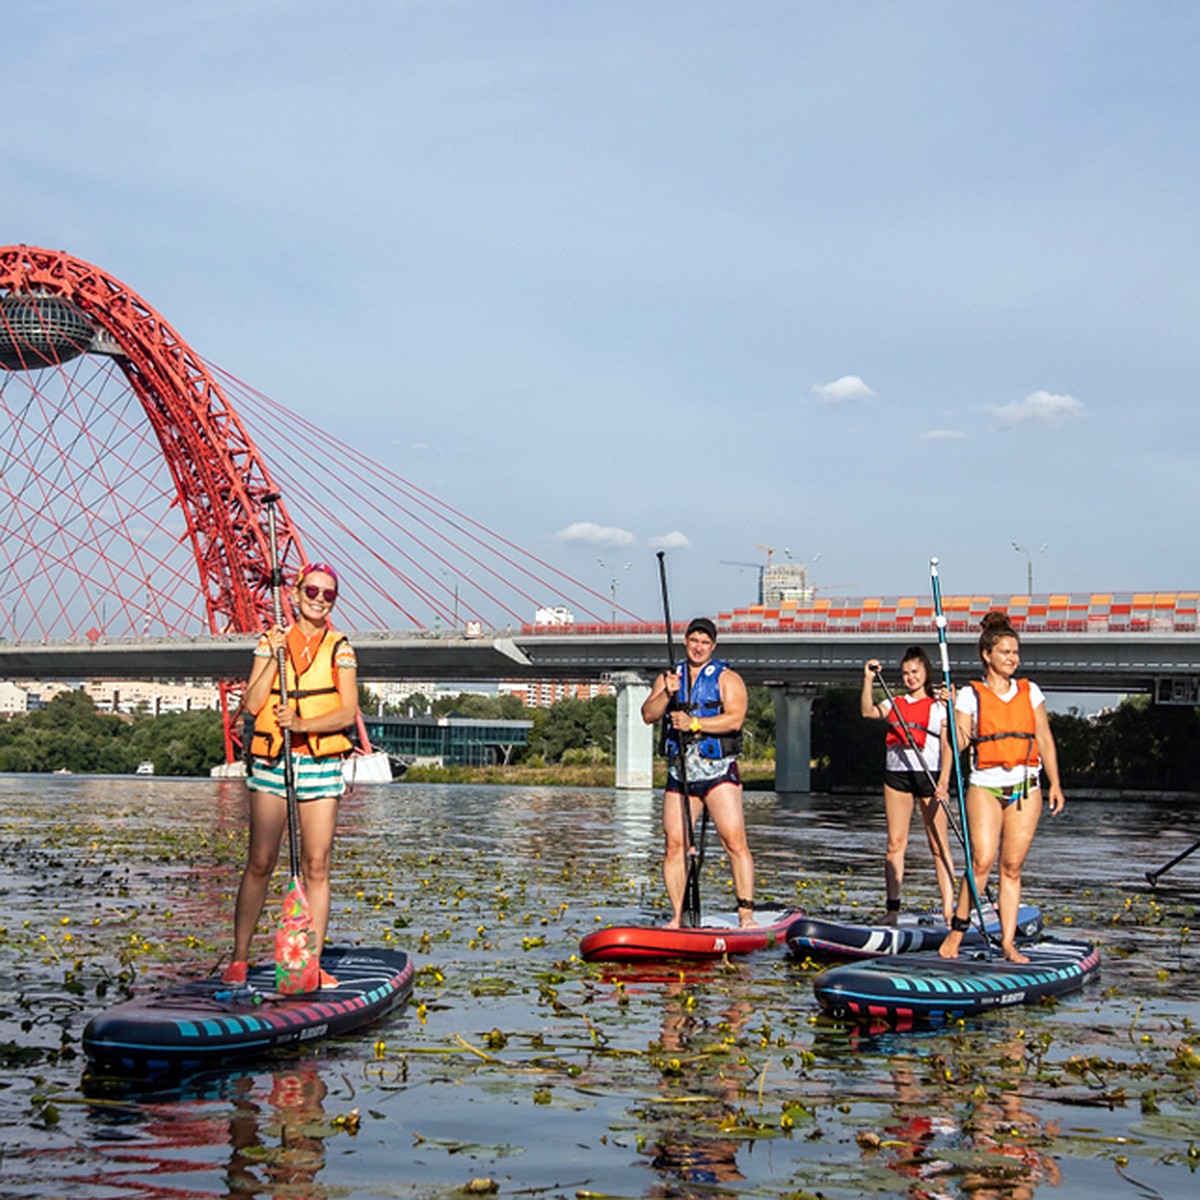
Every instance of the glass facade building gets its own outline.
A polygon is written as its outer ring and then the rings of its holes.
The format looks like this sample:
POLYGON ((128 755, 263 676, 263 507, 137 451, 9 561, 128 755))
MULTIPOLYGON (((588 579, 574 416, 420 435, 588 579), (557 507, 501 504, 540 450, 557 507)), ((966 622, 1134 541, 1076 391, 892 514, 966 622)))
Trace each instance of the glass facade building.
POLYGON ((455 717, 412 716, 368 716, 364 713, 364 723, 373 748, 404 761, 437 759, 447 766, 487 766, 507 761, 515 749, 527 745, 532 722, 527 720, 485 720, 455 717))

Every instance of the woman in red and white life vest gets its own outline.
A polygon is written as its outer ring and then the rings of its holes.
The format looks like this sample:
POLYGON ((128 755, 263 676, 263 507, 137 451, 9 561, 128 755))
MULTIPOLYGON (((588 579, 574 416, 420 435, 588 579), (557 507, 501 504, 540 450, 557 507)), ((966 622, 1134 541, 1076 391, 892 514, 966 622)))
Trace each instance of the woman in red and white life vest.
MULTIPOLYGON (((302 566, 291 594, 294 622, 286 631, 275 625, 260 638, 243 698, 244 709, 255 716, 249 784, 250 839, 247 862, 237 894, 233 960, 222 975, 226 984, 245 984, 251 943, 278 859, 287 817, 282 730, 289 729, 300 826, 301 866, 319 952, 324 943, 330 909, 329 873, 339 798, 345 790, 342 762, 351 745, 345 731, 353 724, 358 710, 357 662, 349 640, 331 626, 330 616, 338 595, 338 579, 333 567, 320 563, 302 566), (288 704, 281 703, 278 669, 279 649, 286 649, 288 704)), ((321 969, 321 987, 337 987, 337 980, 321 969)))
MULTIPOLYGON (((1020 963, 1029 961, 1015 946, 1017 916, 1021 898, 1022 869, 1039 821, 1043 800, 1040 772, 1047 774, 1049 810, 1056 815, 1066 804, 1059 778, 1056 748, 1041 690, 1032 681, 1014 679, 1020 661, 1018 637, 1004 612, 992 611, 982 619, 979 651, 986 677, 957 691, 955 706, 957 735, 961 749, 970 746, 972 761, 966 803, 976 894, 981 894, 999 855, 999 909, 1002 953, 1007 960, 1020 963)), ((956 957, 965 930, 969 927, 972 896, 965 877, 959 892, 952 930, 938 951, 945 957, 956 957)))
POLYGON ((884 797, 887 826, 887 847, 885 859, 886 923, 894 924, 899 916, 906 852, 914 803, 918 804, 934 862, 944 917, 948 925, 953 914, 955 873, 948 843, 947 798, 952 761, 945 704, 937 697, 932 665, 925 650, 914 646, 905 651, 899 667, 905 693, 896 695, 895 700, 875 701, 875 677, 882 667, 876 658, 865 663, 861 697, 862 717, 887 721, 884 797))

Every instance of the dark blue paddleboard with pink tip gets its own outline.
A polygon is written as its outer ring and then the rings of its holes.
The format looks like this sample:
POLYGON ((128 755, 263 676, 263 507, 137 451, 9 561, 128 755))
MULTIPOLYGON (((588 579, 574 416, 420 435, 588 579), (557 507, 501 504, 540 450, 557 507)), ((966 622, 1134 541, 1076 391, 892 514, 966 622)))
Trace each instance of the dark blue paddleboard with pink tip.
POLYGON ((322 952, 321 967, 337 978, 339 987, 293 996, 276 993, 273 963, 250 969, 246 986, 232 987, 214 979, 185 982, 163 990, 134 997, 93 1017, 83 1033, 83 1048, 94 1067, 142 1074, 197 1069, 349 1032, 380 1019, 405 1003, 411 993, 414 969, 407 953, 379 948, 328 947, 322 952))
POLYGON ((937 1025, 1005 1007, 1027 1004, 1076 991, 1099 974, 1100 958, 1098 948, 1090 943, 1048 940, 1019 947, 1030 961, 1021 965, 977 950, 949 960, 929 952, 875 958, 832 967, 814 979, 814 991, 821 1008, 831 1016, 861 1022, 881 1021, 902 1029, 922 1025, 937 1025))
MULTIPOLYGON (((794 922, 787 934, 788 945, 793 954, 819 958, 857 959, 938 949, 950 931, 940 916, 903 914, 896 925, 855 924, 803 917, 794 922)), ((1019 942, 1040 937, 1043 927, 1041 910, 1029 905, 1021 905, 1018 911, 1016 937, 1019 942)), ((967 949, 984 944, 978 928, 974 925, 964 935, 963 944, 967 949)), ((997 941, 999 934, 999 920, 993 916, 986 927, 989 938, 997 941)))

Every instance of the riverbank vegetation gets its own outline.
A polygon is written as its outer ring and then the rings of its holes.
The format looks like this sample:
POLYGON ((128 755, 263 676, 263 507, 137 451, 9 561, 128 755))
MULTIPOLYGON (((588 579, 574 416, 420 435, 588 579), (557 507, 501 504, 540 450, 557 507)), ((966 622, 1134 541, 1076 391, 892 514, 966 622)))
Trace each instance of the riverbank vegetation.
MULTIPOLYGON (((132 773, 141 762, 153 761, 156 775, 204 775, 222 759, 224 744, 220 714, 212 711, 132 716, 99 712, 83 692, 63 692, 41 710, 0 721, 0 772, 132 773)), ((1199 792, 1190 751, 1200 740, 1200 711, 1190 707, 1157 706, 1141 695, 1098 715, 1051 713, 1066 790, 1199 792)), ((565 699, 548 708, 525 709, 515 697, 464 694, 436 700, 432 713, 484 719, 524 719, 532 722, 528 744, 517 752, 511 765, 488 767, 413 767, 405 777, 413 781, 507 783, 609 787, 614 779, 616 698, 565 699)), ((861 719, 857 689, 829 689, 818 695, 812 710, 812 786, 815 791, 875 790, 881 782, 884 731, 881 723, 861 719)), ((742 764, 747 787, 769 789, 774 782, 775 714, 769 690, 751 687, 742 764)), ((664 783, 665 763, 656 758, 654 786, 664 783)), ((373 706, 373 698, 364 691, 362 704, 373 706)))
MULTIPOLYGON (((1136 696, 1099 715, 1087 716, 1078 711, 1051 714, 1064 785, 1067 790, 1200 792, 1189 749, 1200 740, 1200 712, 1192 707, 1155 706, 1147 696, 1136 696)), ((507 768, 413 768, 406 777, 418 782, 510 782, 586 786, 612 786, 616 699, 604 696, 591 701, 564 700, 547 709, 522 710, 513 697, 464 696, 437 700, 435 715, 454 713, 483 719, 500 717, 532 719, 529 743, 507 768)), ((826 689, 817 696, 812 709, 812 786, 814 791, 863 791, 879 788, 882 778, 884 727, 880 722, 862 720, 858 689, 826 689)), ((775 712, 768 688, 750 688, 750 702, 744 734, 743 775, 749 789, 773 787, 775 748, 775 712)), ((655 759, 655 787, 665 782, 665 762, 655 759)))
POLYGON ((127 716, 100 712, 84 692, 60 692, 44 708, 0 722, 0 772, 55 772, 110 774, 133 773, 141 762, 153 761, 156 775, 207 775, 211 767, 223 759, 224 747, 221 715, 214 711, 127 716))

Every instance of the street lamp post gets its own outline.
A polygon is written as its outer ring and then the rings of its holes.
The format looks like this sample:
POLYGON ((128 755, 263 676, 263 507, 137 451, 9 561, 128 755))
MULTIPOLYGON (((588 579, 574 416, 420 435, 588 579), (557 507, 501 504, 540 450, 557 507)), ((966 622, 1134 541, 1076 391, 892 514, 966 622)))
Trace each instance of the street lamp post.
MULTIPOLYGON (((617 568, 597 558, 598 564, 604 569, 611 572, 610 594, 612 607, 610 624, 616 625, 617 599, 619 580, 617 568)), ((632 563, 626 562, 621 569, 626 571, 631 568, 632 563)))
MULTIPOLYGON (((1013 540, 1012 547, 1016 552, 1025 554, 1027 561, 1027 594, 1033 595, 1033 570, 1032 555, 1029 549, 1013 540)), ((1043 553, 1047 549, 1048 543, 1043 543, 1038 549, 1038 553, 1043 553)))
MULTIPOLYGON (((459 627, 459 590, 460 580, 469 580, 472 572, 473 568, 461 574, 455 570, 453 574, 453 628, 457 631, 459 627)), ((452 572, 442 567, 441 572, 444 577, 449 577, 452 572)))

